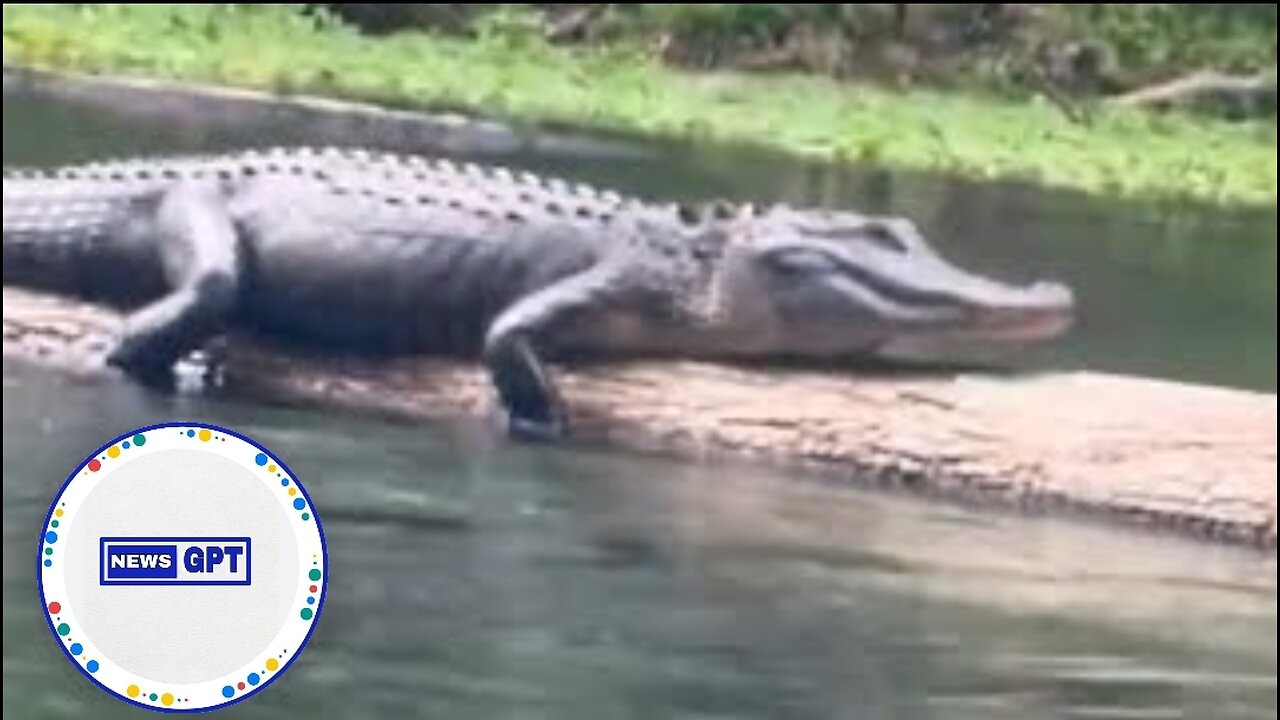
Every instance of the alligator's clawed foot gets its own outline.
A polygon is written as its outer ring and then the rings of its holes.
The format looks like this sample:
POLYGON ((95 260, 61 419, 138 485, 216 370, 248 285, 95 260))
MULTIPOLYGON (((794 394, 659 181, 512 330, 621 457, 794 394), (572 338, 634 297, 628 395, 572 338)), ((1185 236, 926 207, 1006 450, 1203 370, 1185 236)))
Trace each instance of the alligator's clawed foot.
POLYGON ((535 443, 555 443, 564 439, 568 434, 567 424, 561 419, 537 420, 507 415, 506 433, 512 440, 535 443))
POLYGON ((500 342, 492 343, 486 354, 486 361, 491 373, 505 420, 505 430, 510 437, 520 440, 549 442, 559 440, 567 435, 568 429, 566 406, 526 336, 513 335, 500 342))
POLYGON ((229 357, 228 343, 224 336, 218 336, 199 349, 193 352, 175 366, 175 373, 179 376, 183 388, 198 392, 219 390, 225 387, 229 357))
POLYGON ((127 346, 122 345, 109 352, 104 359, 104 364, 123 373, 132 380, 145 387, 164 392, 172 392, 176 386, 176 377, 171 364, 164 362, 158 362, 135 353, 130 352, 127 346))

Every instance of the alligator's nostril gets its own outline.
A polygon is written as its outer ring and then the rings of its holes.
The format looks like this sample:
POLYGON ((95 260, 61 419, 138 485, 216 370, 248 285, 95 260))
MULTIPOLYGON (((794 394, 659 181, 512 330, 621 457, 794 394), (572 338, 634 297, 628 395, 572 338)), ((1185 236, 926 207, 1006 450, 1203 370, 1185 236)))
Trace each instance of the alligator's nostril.
POLYGON ((1030 289, 1037 297, 1046 302, 1061 306, 1071 307, 1074 303, 1074 294, 1070 287, 1062 283, 1050 281, 1040 281, 1033 284, 1030 289))

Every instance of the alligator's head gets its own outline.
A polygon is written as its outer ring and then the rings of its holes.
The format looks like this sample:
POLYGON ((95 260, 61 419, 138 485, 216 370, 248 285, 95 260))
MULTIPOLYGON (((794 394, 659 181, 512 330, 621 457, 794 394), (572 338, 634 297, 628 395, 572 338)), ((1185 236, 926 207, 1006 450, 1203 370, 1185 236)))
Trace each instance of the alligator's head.
POLYGON ((759 216, 745 215, 725 221, 729 239, 724 249, 722 272, 716 290, 718 310, 727 327, 740 328, 731 341, 744 354, 781 354, 807 357, 853 356, 922 362, 965 362, 977 358, 990 359, 991 352, 1055 338, 1070 326, 1074 312, 1073 293, 1065 285, 1045 281, 1019 287, 976 275, 951 265, 928 245, 911 222, 898 218, 870 217, 849 213, 774 208, 759 216))

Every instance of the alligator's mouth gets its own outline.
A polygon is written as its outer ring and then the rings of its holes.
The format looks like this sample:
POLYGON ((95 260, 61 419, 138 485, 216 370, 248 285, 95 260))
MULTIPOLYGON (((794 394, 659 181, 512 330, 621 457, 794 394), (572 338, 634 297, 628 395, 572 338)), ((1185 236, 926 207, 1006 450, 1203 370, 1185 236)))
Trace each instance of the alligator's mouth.
POLYGON ((1076 314, 1074 296, 1069 288, 1059 283, 1041 282, 1025 287, 1006 286, 988 281, 980 281, 982 291, 966 295, 952 295, 946 304, 931 305, 928 309, 918 306, 912 312, 918 313, 917 322, 898 324, 876 353, 882 357, 909 361, 964 360, 989 359, 1061 336, 1075 324, 1076 314))
POLYGON ((1037 341, 1051 339, 1063 333, 1073 324, 1075 317, 1074 296, 1068 287, 1057 283, 1041 282, 1024 289, 1014 290, 1004 302, 982 303, 971 306, 967 310, 969 328, 963 332, 997 340, 1020 341, 1037 341))

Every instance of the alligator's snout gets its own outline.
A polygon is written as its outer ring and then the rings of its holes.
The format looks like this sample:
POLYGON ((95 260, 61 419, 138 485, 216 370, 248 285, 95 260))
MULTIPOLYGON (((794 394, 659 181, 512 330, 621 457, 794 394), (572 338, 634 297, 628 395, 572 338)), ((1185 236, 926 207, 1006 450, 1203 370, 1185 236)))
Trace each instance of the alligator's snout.
POLYGON ((1076 311, 1075 294, 1068 285, 1054 281, 1039 281, 1027 286, 987 295, 984 301, 974 306, 970 314, 977 332, 995 339, 1018 341, 1032 341, 1050 339, 1063 333, 1074 323, 1076 311))
POLYGON ((1065 284, 1054 281, 1038 281, 1027 289, 1032 295, 1036 304, 1047 309, 1055 309, 1070 312, 1074 307, 1074 294, 1071 288, 1065 284))
POLYGON ((994 361, 1020 348, 1053 340, 1066 333, 1075 324, 1077 311, 1075 292, 1063 282, 1043 280, 1027 284, 1011 284, 948 267, 929 286, 937 295, 930 294, 930 304, 940 302, 938 312, 921 322, 900 323, 894 326, 876 352, 882 357, 915 362, 982 362, 994 361), (936 283, 940 277, 947 282, 936 283))

